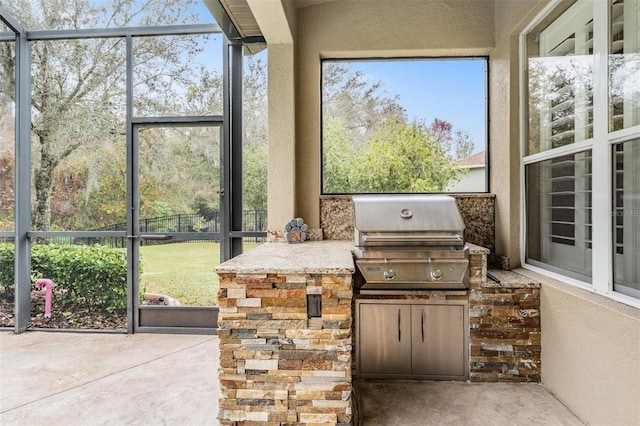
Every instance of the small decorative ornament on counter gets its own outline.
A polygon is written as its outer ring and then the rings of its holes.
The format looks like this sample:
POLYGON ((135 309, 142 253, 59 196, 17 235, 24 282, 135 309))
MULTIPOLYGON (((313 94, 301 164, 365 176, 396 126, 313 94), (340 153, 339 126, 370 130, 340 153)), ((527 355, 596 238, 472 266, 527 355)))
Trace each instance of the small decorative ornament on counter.
POLYGON ((284 227, 285 229, 285 238, 288 243, 302 243, 306 238, 306 232, 308 229, 308 225, 304 223, 303 218, 294 218, 287 222, 284 227))

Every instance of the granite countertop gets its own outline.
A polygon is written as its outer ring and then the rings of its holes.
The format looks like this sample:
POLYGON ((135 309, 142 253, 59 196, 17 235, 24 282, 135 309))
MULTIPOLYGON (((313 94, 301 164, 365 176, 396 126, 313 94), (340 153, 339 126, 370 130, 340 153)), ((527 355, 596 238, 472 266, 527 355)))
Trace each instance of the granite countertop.
MULTIPOLYGON (((321 241, 309 241, 298 244, 291 244, 284 242, 271 242, 263 244, 249 251, 227 261, 216 267, 215 271, 220 273, 339 273, 351 274, 356 271, 352 254, 354 247, 352 240, 325 240, 321 241)), ((488 254, 489 250, 473 244, 468 244, 470 254, 488 254)))
POLYGON ((490 250, 481 246, 471 243, 466 242, 468 243, 465 244, 469 247, 469 254, 490 254, 490 250))
POLYGON ((538 288, 541 286, 540 282, 515 272, 495 269, 489 269, 488 272, 500 281, 499 283, 492 280, 493 279, 488 278, 486 283, 482 283, 482 287, 505 288, 538 288))
POLYGON ((265 243, 249 251, 227 261, 216 267, 215 271, 219 273, 315 273, 338 274, 352 274, 355 270, 352 254, 353 242, 341 240, 324 240, 322 241, 309 241, 297 244, 291 244, 284 242, 273 242, 265 243))

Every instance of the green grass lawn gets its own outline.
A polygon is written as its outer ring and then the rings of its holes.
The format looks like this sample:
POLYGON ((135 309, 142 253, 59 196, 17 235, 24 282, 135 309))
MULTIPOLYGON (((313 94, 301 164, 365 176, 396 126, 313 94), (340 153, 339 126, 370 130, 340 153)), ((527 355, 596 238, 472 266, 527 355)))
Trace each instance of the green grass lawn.
MULTIPOLYGON (((218 278, 213 269, 220 263, 220 243, 208 242, 198 242, 196 243, 182 243, 147 246, 142 246, 140 249, 143 272, 141 278, 140 289, 145 292, 162 294, 178 299, 183 306, 213 306, 217 305, 218 278)), ((244 250, 247 251, 259 244, 256 243, 244 243, 244 250)))

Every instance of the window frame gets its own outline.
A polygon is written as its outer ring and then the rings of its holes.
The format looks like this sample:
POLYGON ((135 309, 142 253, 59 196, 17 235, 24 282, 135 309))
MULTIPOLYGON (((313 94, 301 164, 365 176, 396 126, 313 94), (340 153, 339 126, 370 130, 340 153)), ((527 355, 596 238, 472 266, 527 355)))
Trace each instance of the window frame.
POLYGON ((416 194, 487 194, 491 193, 490 182, 490 122, 491 118, 490 109, 491 102, 490 95, 490 70, 491 64, 489 55, 466 55, 462 56, 399 56, 377 57, 337 57, 329 56, 320 58, 320 85, 319 89, 320 93, 320 161, 319 165, 320 171, 320 195, 329 197, 362 194, 376 195, 403 194, 407 195, 416 194), (433 192, 386 192, 382 193, 376 192, 327 192, 324 181, 325 177, 324 166, 324 129, 323 106, 323 66, 324 62, 350 62, 383 61, 389 62, 398 61, 417 61, 415 60, 428 61, 436 61, 477 60, 483 60, 485 67, 484 81, 485 95, 484 133, 485 135, 484 191, 463 192, 457 191, 433 192))
POLYGON ((629 285, 633 281, 626 279, 625 274, 635 275, 635 279, 640 279, 640 263, 634 261, 634 253, 640 242, 640 235, 633 233, 634 228, 640 227, 640 199, 632 200, 630 206, 626 204, 625 195, 630 195, 639 188, 633 188, 634 182, 638 184, 637 178, 640 173, 640 155, 634 156, 634 150, 640 152, 640 137, 612 145, 612 170, 613 174, 612 187, 614 194, 612 201, 612 219, 614 244, 613 248, 614 264, 614 272, 613 287, 617 292, 640 299, 640 289, 629 285), (623 168, 620 171, 617 167, 617 155, 625 156, 631 167, 629 169, 623 168), (622 196, 623 206, 618 206, 618 191, 622 196), (624 187, 629 184, 633 189, 628 193, 624 187), (629 151, 615 149, 626 145, 629 151), (618 176, 623 179, 618 186, 618 176), (616 236, 620 230, 620 239, 616 236), (616 276, 619 270, 621 277, 616 276))
POLYGON ((578 0, 567 7, 563 0, 552 0, 524 29, 519 35, 520 119, 520 195, 521 199, 520 226, 520 255, 523 268, 529 269, 571 285, 593 292, 622 303, 640 308, 640 299, 619 292, 614 289, 613 235, 615 218, 612 214, 613 180, 612 152, 614 145, 635 139, 640 137, 640 124, 615 131, 609 131, 609 38, 610 26, 609 21, 610 11, 609 2, 586 0, 578 0), (591 3, 593 10, 593 24, 595 29, 605 29, 594 33, 593 42, 593 137, 564 146, 533 154, 527 156, 529 139, 528 130, 529 109, 527 36, 531 34, 550 17, 554 17, 553 22, 575 4, 583 1, 591 3), (528 165, 570 154, 582 152, 589 149, 592 151, 592 227, 593 231, 592 246, 592 265, 591 282, 587 282, 550 268, 528 263, 526 258, 527 242, 527 226, 526 169, 528 165), (560 13, 556 13, 564 4, 564 10, 560 13))

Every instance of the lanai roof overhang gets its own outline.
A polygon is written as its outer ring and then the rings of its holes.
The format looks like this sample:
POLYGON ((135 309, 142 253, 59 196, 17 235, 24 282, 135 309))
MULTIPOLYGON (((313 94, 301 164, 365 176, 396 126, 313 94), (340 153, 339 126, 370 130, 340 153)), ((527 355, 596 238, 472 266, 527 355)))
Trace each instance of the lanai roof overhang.
MULTIPOLYGON (((281 0, 203 0, 229 40, 241 40, 245 47, 250 53, 254 53, 266 47, 266 43, 292 43, 291 33, 287 31, 288 25, 281 0)), ((290 4, 296 9, 331 2, 336 0, 293 0, 290 4)))

